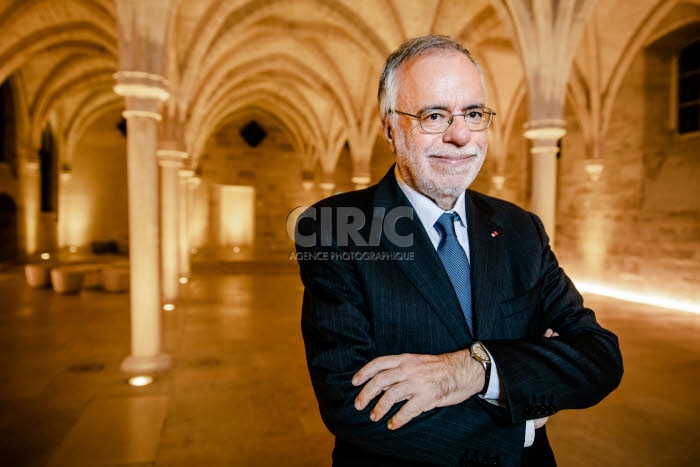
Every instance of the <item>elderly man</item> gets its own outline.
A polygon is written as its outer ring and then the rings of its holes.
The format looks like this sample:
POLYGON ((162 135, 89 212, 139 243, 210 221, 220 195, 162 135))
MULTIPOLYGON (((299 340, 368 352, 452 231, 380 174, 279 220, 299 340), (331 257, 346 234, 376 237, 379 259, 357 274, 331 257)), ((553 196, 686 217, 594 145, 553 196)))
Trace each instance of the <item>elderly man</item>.
POLYGON ((548 417, 560 410, 593 406, 619 385, 623 370, 617 337, 599 324, 557 262, 539 218, 515 205, 468 190, 486 159, 487 130, 495 114, 486 104, 486 92, 480 69, 460 43, 443 36, 423 36, 406 42, 386 60, 379 84, 379 102, 384 136, 398 161, 376 186, 325 199, 301 215, 297 224, 297 248, 304 293, 302 327, 309 371, 324 423, 336 437, 333 466, 452 466, 465 465, 541 466, 556 465, 544 428, 548 417))

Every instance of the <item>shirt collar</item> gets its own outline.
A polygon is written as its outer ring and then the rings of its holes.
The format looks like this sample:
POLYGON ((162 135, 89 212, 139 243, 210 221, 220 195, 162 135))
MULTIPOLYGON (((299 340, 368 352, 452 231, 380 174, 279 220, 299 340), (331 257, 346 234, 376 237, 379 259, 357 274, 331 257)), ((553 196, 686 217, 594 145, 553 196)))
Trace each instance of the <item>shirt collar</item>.
POLYGON ((453 207, 450 211, 445 211, 441 208, 432 200, 409 186, 403 178, 397 164, 395 166, 394 171, 397 182, 400 188, 406 196, 414 208, 426 231, 430 232, 441 215, 447 212, 455 212, 462 222, 466 228, 465 192, 460 193, 453 207))

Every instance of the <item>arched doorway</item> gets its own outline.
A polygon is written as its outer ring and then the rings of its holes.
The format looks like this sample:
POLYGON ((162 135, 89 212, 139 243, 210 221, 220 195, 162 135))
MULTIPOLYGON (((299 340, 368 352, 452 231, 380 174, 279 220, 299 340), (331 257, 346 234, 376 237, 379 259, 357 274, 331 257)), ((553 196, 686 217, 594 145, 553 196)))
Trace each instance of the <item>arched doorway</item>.
POLYGON ((15 258, 17 254, 17 208, 13 199, 5 192, 0 195, 0 262, 4 262, 15 258))

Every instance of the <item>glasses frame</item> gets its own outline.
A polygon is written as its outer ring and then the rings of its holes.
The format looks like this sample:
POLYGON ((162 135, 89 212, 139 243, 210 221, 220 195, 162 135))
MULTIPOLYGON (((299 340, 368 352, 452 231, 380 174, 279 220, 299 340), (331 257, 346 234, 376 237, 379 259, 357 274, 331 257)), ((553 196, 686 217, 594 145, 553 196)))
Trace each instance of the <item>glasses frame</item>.
MULTIPOLYGON (((466 116, 469 112, 480 108, 484 113, 489 114, 489 120, 483 129, 474 129, 470 128, 470 131, 486 131, 490 126, 496 113, 491 108, 483 106, 471 108, 465 114, 453 114, 449 111, 441 109, 432 109, 435 110, 439 110, 450 114, 450 119, 448 120, 448 124, 445 130, 440 131, 426 130, 423 126, 423 121, 421 116, 412 114, 394 109, 390 111, 392 112, 414 118, 419 120, 420 127, 425 133, 432 134, 440 134, 444 133, 449 129, 453 122, 455 117, 463 116, 466 123, 466 116)), ((428 113, 431 111, 425 111, 428 113)))

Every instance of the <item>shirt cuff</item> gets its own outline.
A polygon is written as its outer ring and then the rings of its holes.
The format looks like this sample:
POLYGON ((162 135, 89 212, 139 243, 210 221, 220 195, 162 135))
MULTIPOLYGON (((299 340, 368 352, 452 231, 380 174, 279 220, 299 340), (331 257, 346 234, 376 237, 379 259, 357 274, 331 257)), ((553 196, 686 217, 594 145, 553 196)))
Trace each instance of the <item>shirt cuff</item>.
POLYGON ((499 400, 501 397, 502 392, 503 394, 502 386, 499 375, 497 369, 497 365, 495 361, 486 348, 491 362, 489 384, 486 392, 483 396, 484 399, 499 400))
POLYGON ((532 446, 534 442, 535 438, 535 428, 533 420, 526 420, 525 438, 524 447, 526 448, 532 446))

